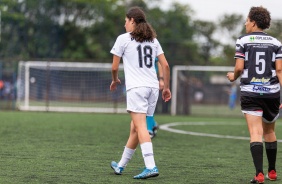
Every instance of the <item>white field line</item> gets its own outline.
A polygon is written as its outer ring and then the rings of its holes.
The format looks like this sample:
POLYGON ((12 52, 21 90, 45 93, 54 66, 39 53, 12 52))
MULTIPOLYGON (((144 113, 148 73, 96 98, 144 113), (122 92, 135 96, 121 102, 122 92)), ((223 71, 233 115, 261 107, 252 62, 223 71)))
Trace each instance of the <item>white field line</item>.
MULTIPOLYGON (((172 128, 172 127, 182 125, 196 126, 213 125, 229 125, 227 126, 233 125, 231 126, 244 125, 241 123, 227 123, 229 124, 223 123, 215 123, 197 122, 172 122, 174 123, 170 123, 161 125, 159 125, 159 129, 167 131, 181 134, 185 134, 197 136, 210 137, 219 138, 230 139, 249 140, 251 139, 249 137, 237 136, 224 135, 214 134, 202 133, 198 132, 194 132, 182 130, 180 130, 172 128)), ((277 142, 282 142, 282 140, 277 140, 277 142)))

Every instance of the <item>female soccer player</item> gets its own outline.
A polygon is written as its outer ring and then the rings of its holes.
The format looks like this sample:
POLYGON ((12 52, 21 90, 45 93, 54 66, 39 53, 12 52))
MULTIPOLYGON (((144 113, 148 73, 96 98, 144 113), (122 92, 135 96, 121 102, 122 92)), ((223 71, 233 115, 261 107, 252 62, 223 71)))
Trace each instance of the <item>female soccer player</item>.
POLYGON ((238 38, 236 42, 236 49, 235 58, 236 62, 234 72, 228 72, 227 77, 231 82, 235 81, 241 75, 241 109, 245 116, 250 135, 250 149, 256 171, 256 175, 251 181, 251 183, 264 183, 263 160, 263 142, 262 137, 264 137, 267 159, 268 157, 268 177, 271 181, 277 179, 276 169, 277 141, 275 133, 275 122, 279 115, 280 101, 280 87, 282 84, 282 50, 281 43, 275 38, 265 33, 264 30, 270 27, 271 18, 268 10, 262 7, 252 7, 249 12, 246 22, 245 21, 246 34, 238 38))
POLYGON ((126 33, 119 35, 111 51, 113 55, 112 72, 112 81, 110 87, 111 91, 115 90, 121 82, 118 77, 118 69, 121 57, 122 57, 124 66, 127 104, 127 110, 131 116, 130 134, 123 152, 121 159, 118 163, 112 161, 111 166, 117 176, 121 174, 134 153, 137 146, 140 144, 141 149, 145 164, 145 168, 142 173, 141 173, 133 177, 136 179, 146 179, 146 178, 158 176, 159 172, 155 163, 152 143, 147 129, 146 120, 146 116, 152 116, 156 107, 159 91, 159 83, 155 68, 155 59, 157 56, 162 67, 164 80, 164 87, 162 93, 162 97, 165 102, 169 101, 171 98, 171 93, 169 88, 170 74, 170 69, 162 49, 156 37, 155 31, 147 21, 144 12, 138 7, 133 7, 128 10, 125 19, 125 25, 126 33))

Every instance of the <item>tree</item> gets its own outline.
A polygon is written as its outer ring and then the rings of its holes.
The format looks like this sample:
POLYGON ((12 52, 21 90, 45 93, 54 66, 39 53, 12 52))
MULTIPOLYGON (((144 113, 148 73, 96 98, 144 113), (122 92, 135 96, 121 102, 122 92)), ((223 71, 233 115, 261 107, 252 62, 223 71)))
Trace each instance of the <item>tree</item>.
POLYGON ((164 51, 168 60, 172 65, 189 64, 198 63, 200 58, 198 52, 198 45, 194 42, 193 37, 195 33, 192 23, 191 15, 193 12, 191 8, 187 5, 181 5, 177 3, 174 3, 171 8, 167 11, 163 11, 158 7, 152 8, 148 14, 150 22, 154 27, 158 35, 158 39, 162 45, 164 51))
POLYGON ((5 0, 5 5, 0 5, 2 12, 2 41, 0 44, 0 56, 5 59, 12 58, 16 60, 31 60, 35 59, 40 60, 74 60, 78 61, 89 60, 96 62, 111 62, 111 56, 109 52, 115 41, 116 37, 120 34, 125 32, 124 27, 124 17, 128 6, 137 5, 143 7, 147 14, 149 21, 157 31, 159 41, 160 41, 168 59, 174 64, 186 64, 201 63, 201 58, 198 49, 198 44, 194 40, 195 31, 191 17, 192 9, 187 5, 182 5, 175 2, 170 10, 164 11, 156 6, 147 6, 148 3, 157 5, 158 0, 106 0, 48 0, 50 1, 40 0, 36 1, 32 0, 5 0))
POLYGON ((217 26, 221 35, 222 35, 226 38, 220 42, 224 43, 234 45, 234 40, 236 40, 243 32, 241 31, 244 31, 244 23, 243 16, 238 14, 224 14, 219 20, 219 22, 217 26))
POLYGON ((233 66, 234 64, 234 54, 235 52, 234 45, 238 37, 243 34, 244 30, 244 25, 243 16, 238 14, 225 14, 219 19, 218 23, 219 22, 217 26, 218 37, 220 41, 219 42, 218 50, 219 54, 217 54, 213 57, 211 58, 212 62, 212 65, 228 65, 233 66))
POLYGON ((210 60, 213 51, 215 51, 220 44, 219 40, 214 39, 213 36, 215 33, 216 29, 216 25, 212 22, 198 20, 194 22, 194 26, 197 31, 197 40, 198 42, 201 46, 201 54, 203 58, 203 63, 200 64, 207 65, 211 65, 210 60))
MULTIPOLYGON (((88 7, 90 1, 80 0, 74 0, 70 1, 62 0, 59 1, 55 0, 44 1, 44 0, 35 1, 31 0, 24 0, 20 1, 14 0, 5 0, 8 2, 1 6, 2 12, 2 37, 4 38, 1 43, 1 56, 5 58, 12 57, 23 59, 36 58, 60 58, 64 57, 69 58, 77 58, 81 59, 87 57, 83 50, 88 47, 84 45, 85 36, 83 33, 83 28, 86 23, 90 22, 96 17, 97 21, 99 18, 92 8, 92 6, 97 7, 96 10, 101 10, 95 5, 99 3, 104 5, 104 1, 96 1, 88 7), (73 49, 70 53, 67 49, 64 49, 70 45, 73 49), (71 40, 71 43, 65 42, 65 37, 71 40), (77 43, 75 39, 80 40, 77 43), (76 45, 74 49, 73 44, 76 45), (79 53, 76 51, 80 49, 79 53)), ((110 3, 112 1, 106 1, 110 3)))
POLYGON ((0 50, 0 54, 1 58, 11 57, 15 57, 15 53, 21 53, 24 48, 18 44, 19 42, 20 37, 22 37, 22 31, 24 28, 24 23, 25 19, 24 15, 20 13, 20 9, 18 6, 18 2, 15 0, 4 0, 3 4, 0 5, 1 15, 1 37, 0 50))
POLYGON ((282 42, 282 31, 281 33, 282 27, 282 21, 280 20, 272 20, 271 24, 270 29, 269 28, 266 32, 270 35, 275 37, 282 42))

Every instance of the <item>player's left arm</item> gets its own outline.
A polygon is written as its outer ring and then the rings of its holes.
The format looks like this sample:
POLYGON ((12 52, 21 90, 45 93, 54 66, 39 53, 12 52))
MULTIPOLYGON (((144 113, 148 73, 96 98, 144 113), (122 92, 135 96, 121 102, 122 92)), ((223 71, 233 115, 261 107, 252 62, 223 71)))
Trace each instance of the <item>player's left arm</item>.
POLYGON ((163 75, 164 77, 162 67, 160 63, 158 62, 157 61, 158 68, 158 72, 159 78, 158 76, 159 82, 159 89, 162 90, 163 90, 164 86, 164 79, 163 75))
POLYGON ((282 59, 277 59, 279 60, 276 60, 275 64, 276 70, 276 74, 279 80, 280 85, 282 86, 282 59))
MULTIPOLYGON (((282 85, 282 59, 276 59, 275 65, 276 69, 276 74, 278 78, 280 85, 281 87, 282 85)), ((281 109, 282 107, 282 103, 279 108, 281 109)))
POLYGON ((169 101, 171 99, 170 82, 170 68, 168 63, 166 59, 164 54, 160 54, 158 57, 159 62, 161 66, 160 68, 162 68, 164 80, 164 87, 162 93, 162 97, 165 102, 169 101))

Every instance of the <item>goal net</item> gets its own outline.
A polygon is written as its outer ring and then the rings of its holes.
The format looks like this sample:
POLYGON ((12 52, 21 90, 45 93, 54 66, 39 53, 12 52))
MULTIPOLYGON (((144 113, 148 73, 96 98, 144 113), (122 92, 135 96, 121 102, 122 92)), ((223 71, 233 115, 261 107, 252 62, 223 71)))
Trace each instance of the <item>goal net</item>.
POLYGON ((115 92, 111 92, 109 88, 111 81, 111 63, 89 63, 67 62, 55 62, 33 61, 29 61, 25 62, 21 61, 18 68, 17 95, 17 106, 19 110, 28 111, 50 111, 73 112, 91 112, 114 113, 126 113, 125 87, 124 82, 123 64, 120 65, 119 77, 122 83, 115 92))
POLYGON ((226 77, 227 71, 234 71, 234 67, 214 66, 174 66, 172 74, 172 90, 171 113, 173 115, 181 114, 186 115, 214 116, 242 116, 239 103, 239 78, 236 82, 230 83, 226 77))

